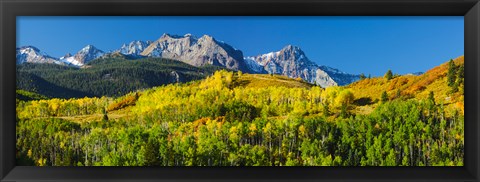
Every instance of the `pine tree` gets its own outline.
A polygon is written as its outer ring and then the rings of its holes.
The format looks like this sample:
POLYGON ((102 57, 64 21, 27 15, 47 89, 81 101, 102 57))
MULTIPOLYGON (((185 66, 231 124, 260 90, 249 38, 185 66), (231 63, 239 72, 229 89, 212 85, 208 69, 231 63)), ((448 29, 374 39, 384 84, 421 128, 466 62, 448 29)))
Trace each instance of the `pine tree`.
POLYGON ((388 79, 386 80, 391 80, 393 78, 393 74, 391 70, 389 69, 384 76, 384 78, 388 79))
POLYGON ((452 92, 456 92, 460 89, 463 93, 463 88, 458 88, 461 87, 464 83, 464 66, 462 65, 460 66, 459 66, 457 71, 456 72, 456 76, 455 76, 456 78, 455 82, 452 88, 452 92))
POLYGON ((381 97, 381 102, 384 103, 388 101, 389 100, 388 95, 386 91, 383 91, 381 97))
POLYGON ((463 84, 464 78, 464 65, 460 65, 458 68, 456 78, 457 80, 456 81, 460 83, 458 84, 463 84))
POLYGON ((362 80, 366 79, 366 77, 362 72, 360 75, 360 80, 362 80))
POLYGON ((456 67, 452 59, 451 59, 448 64, 448 68, 447 79, 448 86, 453 87, 455 83, 456 79, 456 67))

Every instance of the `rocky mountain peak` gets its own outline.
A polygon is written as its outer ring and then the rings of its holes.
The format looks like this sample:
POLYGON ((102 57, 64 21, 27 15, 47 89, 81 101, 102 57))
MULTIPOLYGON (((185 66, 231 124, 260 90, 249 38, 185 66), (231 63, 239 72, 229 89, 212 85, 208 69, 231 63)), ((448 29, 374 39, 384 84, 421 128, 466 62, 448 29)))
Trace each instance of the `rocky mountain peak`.
POLYGON ((301 47, 291 45, 287 45, 277 53, 279 56, 283 57, 283 60, 290 60, 296 62, 308 62, 308 64, 313 64, 306 56, 304 52, 299 48, 301 47))
POLYGON ((320 66, 309 60, 305 53, 297 46, 291 45, 287 45, 278 51, 252 57, 246 57, 245 60, 251 70, 261 71, 263 70, 269 73, 285 75, 292 78, 297 78, 299 77, 308 82, 319 85, 323 87, 326 87, 338 85, 343 85, 347 83, 350 83, 359 78, 355 75, 350 75, 328 67, 320 66))
POLYGON ((135 59, 139 57, 160 57, 178 60, 194 66, 214 65, 223 67, 233 70, 240 70, 244 72, 264 74, 267 73, 284 75, 293 78, 301 78, 306 81, 312 83, 325 87, 337 85, 346 85, 359 79, 359 76, 345 73, 333 68, 318 65, 307 57, 304 51, 300 47, 293 45, 287 45, 277 51, 250 57, 243 57, 243 52, 220 40, 218 40, 209 35, 203 35, 199 38, 189 33, 182 35, 176 35, 165 33, 155 41, 141 41, 137 40, 122 45, 120 49, 109 53, 105 53, 92 45, 88 45, 83 48, 74 55, 68 54, 59 59, 46 56, 33 46, 29 46, 17 48, 17 63, 28 62, 47 62, 65 64, 80 67, 92 60, 102 56, 107 57, 120 57, 128 59, 135 59))
POLYGON ((182 36, 183 35, 179 35, 173 34, 165 33, 158 39, 176 39, 191 38, 195 39, 195 36, 189 33, 186 34, 182 36))
POLYGON ((23 46, 21 47, 16 49, 17 51, 30 52, 35 52, 40 53, 40 50, 37 48, 33 46, 23 46))
POLYGON ((74 59, 79 63, 82 65, 87 63, 92 60, 100 57, 105 53, 92 45, 88 45, 86 46, 74 55, 74 59))
POLYGON ((82 52, 90 52, 101 51, 94 46, 92 45, 87 45, 79 51, 79 53, 82 52))
POLYGON ((128 44, 123 44, 121 48, 113 52, 119 52, 125 55, 139 56, 143 51, 146 48, 153 42, 151 41, 142 41, 137 40, 133 41, 128 44))
POLYGON ((49 63, 62 64, 59 60, 55 58, 50 56, 47 54, 42 52, 37 48, 33 46, 23 46, 21 47, 16 49, 16 64, 29 63, 49 63))
POLYGON ((203 35, 200 39, 208 40, 209 41, 213 41, 214 39, 212 36, 208 35, 204 34, 206 35, 203 35))
POLYGON ((243 61, 243 53, 239 50, 234 49, 233 47, 220 41, 215 40, 212 36, 204 35, 197 39, 191 34, 187 34, 183 36, 173 35, 165 33, 159 39, 148 46, 141 54, 142 56, 155 57, 160 57, 174 59, 196 66, 212 65, 223 66, 229 69, 246 71, 246 72, 250 71, 246 67, 243 61))

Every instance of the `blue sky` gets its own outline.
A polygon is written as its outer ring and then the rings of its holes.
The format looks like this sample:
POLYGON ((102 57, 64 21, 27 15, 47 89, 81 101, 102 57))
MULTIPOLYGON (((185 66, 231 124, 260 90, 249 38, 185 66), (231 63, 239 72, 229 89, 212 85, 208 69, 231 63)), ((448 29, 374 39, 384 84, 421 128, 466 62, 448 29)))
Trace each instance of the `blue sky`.
POLYGON ((299 46, 306 54, 309 59, 320 65, 325 65, 339 69, 345 72, 358 74, 363 73, 381 77, 389 68, 395 73, 403 74, 427 70, 451 59, 464 54, 464 25, 463 16, 447 17, 443 16, 427 17, 354 17, 344 16, 330 17, 326 16, 308 17, 242 17, 238 16, 222 17, 176 17, 172 16, 154 17, 116 17, 17 17, 17 47, 32 45, 53 56, 60 57, 68 53, 75 53, 86 45, 91 44, 105 51, 117 49, 123 44, 135 40, 156 40, 164 33, 182 35, 189 33, 199 37, 205 34, 211 35, 218 40, 222 40, 236 48, 242 50, 245 56, 253 56, 279 50, 289 44, 299 46))

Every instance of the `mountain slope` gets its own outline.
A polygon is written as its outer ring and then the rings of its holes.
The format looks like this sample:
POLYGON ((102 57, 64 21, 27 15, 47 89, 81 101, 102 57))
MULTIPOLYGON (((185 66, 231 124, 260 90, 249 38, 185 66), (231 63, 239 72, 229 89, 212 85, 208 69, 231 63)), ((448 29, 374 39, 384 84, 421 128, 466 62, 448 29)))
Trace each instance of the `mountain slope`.
POLYGON ((313 85, 306 82, 302 80, 294 79, 290 78, 286 76, 278 75, 256 74, 243 74, 242 76, 238 76, 236 80, 233 83, 235 87, 255 88, 274 87, 297 88, 309 88, 313 86, 313 85))
POLYGON ((38 100, 44 100, 48 99, 48 97, 32 92, 27 91, 23 90, 18 90, 17 88, 16 93, 16 98, 19 100, 23 101, 38 100))
POLYGON ((178 61, 159 58, 149 58, 134 60, 129 60, 121 58, 101 58, 93 61, 88 64, 88 68, 75 68, 51 64, 23 64, 17 66, 17 87, 24 90, 31 91, 50 97, 70 98, 73 97, 95 96, 99 97, 104 96, 119 96, 137 90, 171 83, 186 82, 204 78, 208 75, 221 68, 212 66, 202 67, 195 67, 178 61))
MULTIPOLYGON (((430 92, 434 93, 435 102, 444 104, 448 107, 454 107, 452 108, 463 110, 463 102, 464 97, 461 89, 457 92, 451 93, 452 89, 448 86, 447 82, 448 62, 440 65, 429 70, 423 74, 417 76, 410 74, 396 77, 390 80, 381 77, 361 80, 346 86, 355 93, 355 98, 360 99, 380 100, 382 92, 386 91, 390 99, 395 99, 399 96, 405 98, 415 98, 420 100, 428 98, 430 92)), ((454 63, 458 66, 464 65, 464 55, 454 59, 454 63)), ((463 85, 459 87, 463 88, 463 85)))

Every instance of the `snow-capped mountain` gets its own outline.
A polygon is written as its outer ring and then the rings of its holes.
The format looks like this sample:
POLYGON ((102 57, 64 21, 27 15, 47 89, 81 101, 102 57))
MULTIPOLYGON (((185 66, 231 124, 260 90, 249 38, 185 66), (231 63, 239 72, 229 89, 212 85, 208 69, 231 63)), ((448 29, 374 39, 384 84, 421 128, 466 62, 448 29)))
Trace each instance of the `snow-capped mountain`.
POLYGON ((106 53, 98 49, 91 45, 88 45, 79 51, 74 55, 68 53, 64 56, 59 58, 52 57, 45 53, 40 51, 39 49, 33 46, 25 46, 17 48, 16 59, 16 64, 31 63, 52 63, 77 67, 80 67, 92 60, 100 57, 106 53))
POLYGON ((22 46, 24 47, 17 48, 16 51, 16 64, 29 63, 47 63, 64 64, 56 58, 52 57, 45 53, 40 51, 38 48, 31 46, 22 46))
POLYGON ((166 34, 163 34, 160 38, 148 46, 140 55, 151 57, 160 57, 178 60, 194 66, 214 65, 218 66, 222 66, 230 69, 250 72, 243 60, 243 55, 242 51, 238 50, 227 44, 221 41, 219 41, 208 35, 203 35, 202 37, 198 38, 190 34, 182 36, 166 34))
POLYGON ((359 75, 349 74, 327 66, 318 65, 308 59, 304 52, 297 46, 288 45, 279 51, 256 56, 244 57, 242 51, 235 48, 222 41, 219 41, 208 35, 204 35, 199 38, 189 34, 181 36, 177 35, 171 35, 165 33, 157 41, 133 41, 128 44, 124 44, 118 49, 114 51, 106 53, 98 49, 92 45, 88 45, 79 51, 75 55, 67 54, 60 58, 51 57, 32 46, 17 48, 17 64, 21 64, 25 62, 38 63, 54 63, 77 67, 81 67, 92 60, 102 57, 108 57, 130 59, 136 59, 140 57, 160 57, 178 60, 194 66, 214 65, 223 67, 234 70, 240 70, 249 73, 264 74, 268 73, 279 74, 294 78, 300 77, 308 82, 325 87, 340 85, 346 85, 359 79, 359 75))
POLYGON ((74 55, 72 56, 67 57, 65 56, 61 58, 60 57, 60 61, 64 62, 65 64, 80 67, 84 65, 90 61, 94 59, 98 58, 104 55, 105 53, 101 50, 98 49, 92 45, 87 45, 87 46, 83 48, 74 55))
POLYGON ((140 56, 140 54, 153 42, 151 41, 141 41, 135 40, 137 41, 133 41, 128 44, 123 44, 121 48, 115 51, 115 52, 119 52, 125 55, 140 56))
POLYGON ((247 57, 244 59, 247 64, 249 69, 259 73, 263 71, 269 73, 285 75, 292 78, 296 78, 300 77, 308 82, 316 84, 325 87, 340 85, 345 85, 353 82, 359 79, 358 75, 347 74, 336 69, 325 66, 320 66, 309 60, 303 51, 297 46, 288 45, 279 51, 251 57, 247 57))

